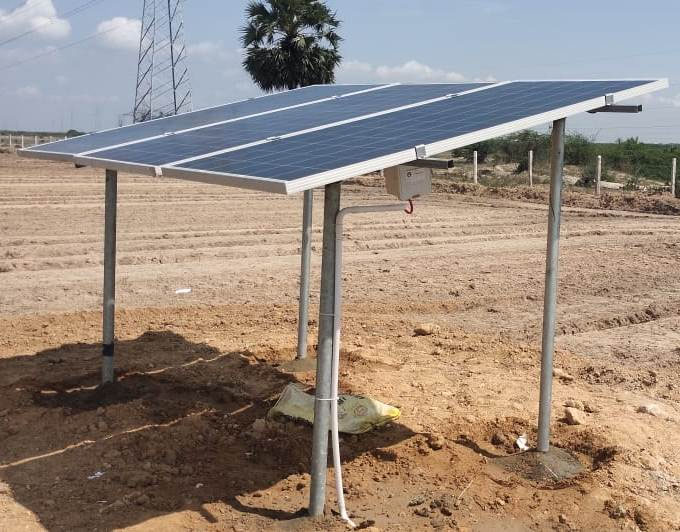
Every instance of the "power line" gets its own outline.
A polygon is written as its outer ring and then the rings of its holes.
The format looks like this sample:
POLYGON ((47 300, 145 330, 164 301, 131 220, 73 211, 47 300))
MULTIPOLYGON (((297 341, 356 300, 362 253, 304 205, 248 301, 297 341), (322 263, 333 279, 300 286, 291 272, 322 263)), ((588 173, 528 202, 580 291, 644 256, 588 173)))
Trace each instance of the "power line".
POLYGON ((124 23, 114 26, 106 30, 99 31, 86 37, 59 47, 52 48, 44 52, 16 62, 0 67, 0 71, 7 70, 41 58, 50 55, 54 54, 62 50, 77 46, 91 40, 97 37, 114 31, 128 24, 136 22, 135 20, 129 20, 124 23))
POLYGON ((58 15, 35 27, 22 33, 0 42, 0 47, 10 43, 11 43, 24 37, 37 32, 41 29, 53 23, 58 20, 64 20, 72 17, 102 2, 104 0, 88 0, 88 1, 66 12, 60 16, 58 15))

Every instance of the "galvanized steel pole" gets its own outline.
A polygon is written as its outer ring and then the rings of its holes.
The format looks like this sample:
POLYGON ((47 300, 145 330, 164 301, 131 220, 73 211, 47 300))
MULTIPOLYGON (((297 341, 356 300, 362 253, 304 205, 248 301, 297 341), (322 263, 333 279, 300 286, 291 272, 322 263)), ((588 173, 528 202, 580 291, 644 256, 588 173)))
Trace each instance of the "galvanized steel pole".
POLYGON ((596 195, 600 196, 601 190, 601 186, 602 164, 602 156, 598 154, 597 159, 596 182, 596 195))
POLYGON ((529 150, 528 159, 528 167, 529 183, 530 187, 533 187, 533 158, 534 154, 533 150, 529 150))
POLYGON ((116 225, 117 203, 117 171, 111 170, 106 170, 105 201, 105 232, 104 255, 103 333, 102 384, 114 382, 114 332, 115 310, 115 278, 116 256, 116 225))
POLYGON ((301 249, 301 267, 300 286, 299 309, 298 336, 297 359, 305 359, 307 356, 307 352, 309 293, 311 250, 311 237, 313 205, 313 190, 306 190, 304 193, 303 208, 303 223, 301 249))
POLYGON ((341 186, 339 182, 325 185, 323 241, 319 320, 315 405, 311 465, 311 482, 309 512, 310 516, 319 516, 323 514, 325 499, 326 477, 328 463, 328 439, 330 420, 330 402, 333 340, 334 286, 335 271, 336 219, 340 208, 341 186))
POLYGON ((561 207, 561 192, 563 172, 564 154, 565 119, 560 119, 553 122, 551 145, 551 173, 547 246, 543 320, 539 411, 538 430, 538 452, 548 452, 550 444, 550 426, 552 391, 554 343, 556 320, 556 309, 561 207))

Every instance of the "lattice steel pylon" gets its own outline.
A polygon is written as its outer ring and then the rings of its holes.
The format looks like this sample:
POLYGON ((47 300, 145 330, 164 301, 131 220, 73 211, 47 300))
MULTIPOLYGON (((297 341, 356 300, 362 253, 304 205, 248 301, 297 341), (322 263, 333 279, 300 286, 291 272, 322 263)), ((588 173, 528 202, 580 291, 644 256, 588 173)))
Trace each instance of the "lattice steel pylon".
POLYGON ((191 111, 191 90, 188 71, 186 45, 184 39, 184 25, 182 13, 183 0, 144 0, 134 107, 132 115, 134 123, 171 115, 191 111))

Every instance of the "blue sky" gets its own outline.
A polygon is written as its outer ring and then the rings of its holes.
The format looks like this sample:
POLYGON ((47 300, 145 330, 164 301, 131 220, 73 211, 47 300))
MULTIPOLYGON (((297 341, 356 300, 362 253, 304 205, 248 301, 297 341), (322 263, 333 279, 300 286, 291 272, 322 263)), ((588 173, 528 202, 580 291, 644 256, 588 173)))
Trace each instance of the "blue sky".
MULTIPOLYGON (((406 81, 411 82, 487 79, 528 79, 670 77, 671 88, 641 101, 646 109, 641 115, 588 115, 568 120, 568 127, 603 140, 635 135, 646 141, 680 142, 680 87, 680 44, 675 37, 680 11, 679 0, 653 0, 647 3, 630 0, 572 0, 565 2, 530 0, 331 0, 327 2, 337 11, 342 23, 344 64, 338 73, 338 82, 406 81)), ((90 130, 116 126, 119 115, 130 112, 134 97, 138 30, 143 0, 102 0, 82 13, 66 19, 61 16, 87 0, 0 0, 0 128, 61 130, 71 128, 90 130), (107 28, 117 29, 53 53, 49 53, 107 28), (5 40, 37 27, 36 32, 2 45, 5 40)), ((244 21, 245 0, 186 0, 185 19, 195 109, 259 94, 240 65, 238 30, 244 21)))

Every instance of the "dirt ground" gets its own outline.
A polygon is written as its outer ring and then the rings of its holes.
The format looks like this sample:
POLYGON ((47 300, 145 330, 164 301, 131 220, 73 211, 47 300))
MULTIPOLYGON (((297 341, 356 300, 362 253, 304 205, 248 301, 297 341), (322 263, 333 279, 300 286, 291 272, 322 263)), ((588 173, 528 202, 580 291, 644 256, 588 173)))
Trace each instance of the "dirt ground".
MULTIPOLYGON (((289 381, 312 388, 314 372, 290 373, 281 366, 295 356, 301 198, 258 194, 220 187, 124 175, 119 178, 116 385, 99 388, 104 180, 101 171, 0 156, 0 530, 343 530, 337 518, 331 468, 329 472, 327 516, 316 522, 303 518, 309 495, 310 427, 297 423, 259 423, 289 381)), ((563 373, 554 382, 553 444, 579 459, 585 470, 575 478, 557 482, 546 473, 528 474, 518 466, 514 441, 523 434, 535 445, 546 224, 545 203, 441 183, 430 197, 417 202, 414 215, 355 216, 346 225, 345 307, 341 391, 365 394, 402 408, 401 420, 378 431, 342 439, 347 504, 354 521, 371 530, 680 530, 680 220, 665 209, 636 208, 648 200, 613 200, 608 210, 566 206, 562 228, 556 367, 563 373), (433 335, 417 336, 413 330, 422 323, 436 324, 433 335), (569 405, 580 424, 567 424, 564 405, 569 405)), ((370 178, 343 187, 343 205, 390 200, 370 178)), ((318 301, 322 195, 316 193, 312 299, 318 301)), ((316 341, 316 305, 312 306, 311 340, 316 341)))

